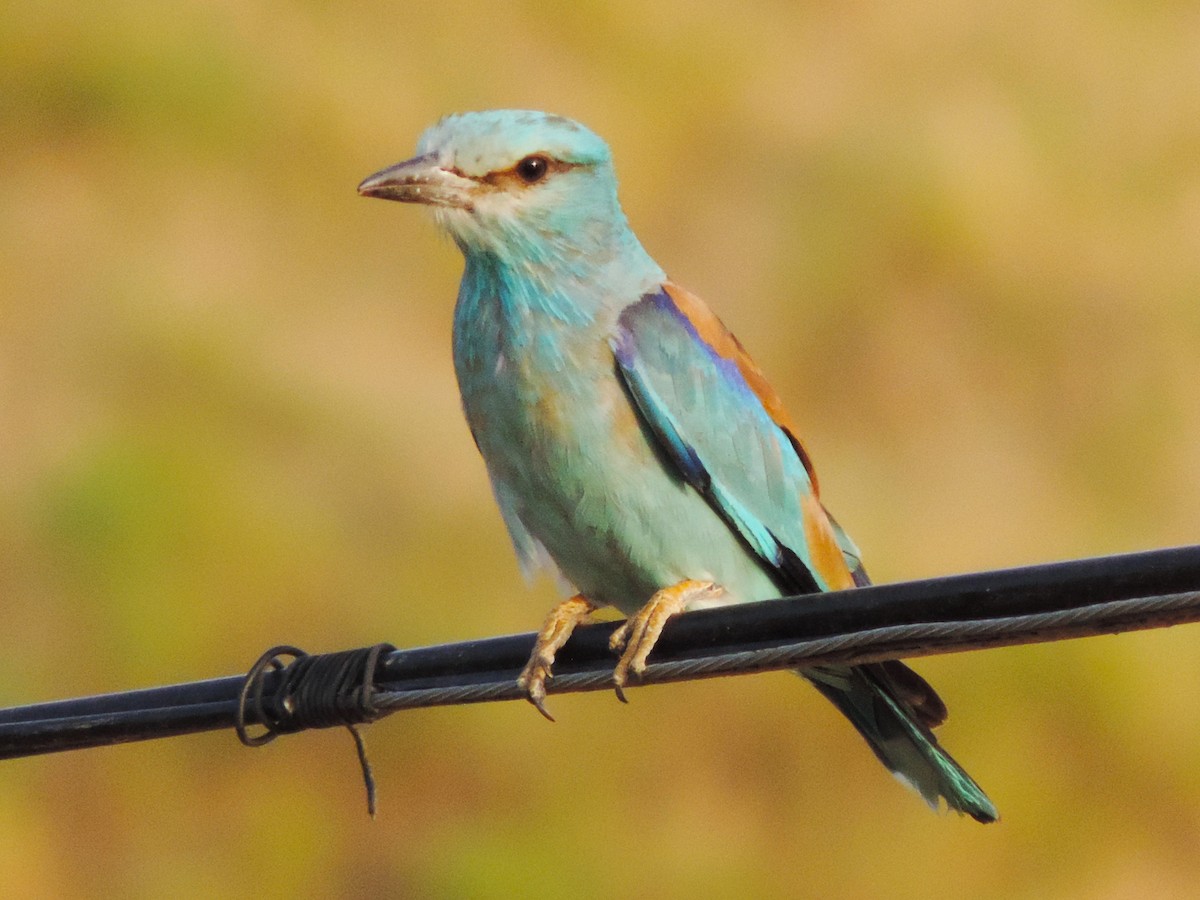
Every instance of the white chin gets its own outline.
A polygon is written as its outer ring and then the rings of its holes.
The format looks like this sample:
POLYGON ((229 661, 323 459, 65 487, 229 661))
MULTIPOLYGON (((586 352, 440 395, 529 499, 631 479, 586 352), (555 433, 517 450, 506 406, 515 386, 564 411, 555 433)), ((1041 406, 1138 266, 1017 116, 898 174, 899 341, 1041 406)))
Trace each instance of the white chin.
POLYGON ((440 228, 462 246, 482 250, 493 248, 498 238, 503 238, 505 232, 485 227, 477 213, 456 207, 439 206, 433 209, 435 220, 440 228))
POLYGON ((455 237, 466 239, 476 231, 477 226, 472 215, 465 210, 457 207, 443 206, 439 205, 430 207, 436 223, 442 229, 455 237))

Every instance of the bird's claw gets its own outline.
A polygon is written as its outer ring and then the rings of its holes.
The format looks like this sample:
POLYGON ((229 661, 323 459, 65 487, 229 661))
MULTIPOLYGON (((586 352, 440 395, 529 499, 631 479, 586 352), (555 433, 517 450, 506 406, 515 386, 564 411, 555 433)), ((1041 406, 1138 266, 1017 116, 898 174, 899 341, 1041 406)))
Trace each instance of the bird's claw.
MULTIPOLYGON (((623 688, 626 682, 630 665, 622 651, 626 649, 629 634, 631 629, 630 620, 627 620, 611 634, 609 641, 609 649, 616 653, 622 653, 621 657, 613 673, 613 681, 615 693, 619 701, 623 703, 628 703, 623 688)), ((644 668, 644 661, 641 668, 635 671, 635 675, 640 676, 644 668)))
POLYGON ((711 582, 686 580, 655 593, 647 604, 612 633, 609 642, 610 650, 622 654, 612 675, 615 694, 621 702, 628 702, 623 689, 631 678, 640 679, 646 668, 648 656, 657 642, 666 623, 670 617, 686 610, 689 605, 702 598, 715 598, 724 593, 723 588, 711 582))
POLYGON ((517 686, 525 695, 527 700, 549 721, 555 721, 545 705, 546 683, 553 678, 552 667, 558 650, 566 643, 577 624, 585 619, 595 609, 595 605, 581 595, 577 595, 558 605, 551 611, 537 637, 531 656, 517 679, 517 686))
POLYGON ((546 690, 545 686, 547 681, 553 678, 551 668, 554 658, 536 650, 518 677, 517 682, 518 688, 524 692, 528 701, 549 721, 554 722, 554 718, 545 705, 546 690))

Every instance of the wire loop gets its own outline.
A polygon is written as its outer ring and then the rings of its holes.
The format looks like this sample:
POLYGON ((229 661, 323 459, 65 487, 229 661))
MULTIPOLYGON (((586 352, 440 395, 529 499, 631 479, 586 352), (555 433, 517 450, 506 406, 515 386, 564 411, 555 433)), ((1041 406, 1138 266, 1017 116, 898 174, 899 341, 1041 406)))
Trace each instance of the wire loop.
POLYGON ((239 694, 235 730, 240 741, 249 748, 263 746, 282 734, 299 732, 309 728, 346 727, 354 740, 367 794, 368 810, 373 818, 376 811, 376 785, 362 736, 356 726, 374 721, 384 714, 376 704, 375 674, 382 655, 396 651, 392 644, 380 643, 373 646, 335 653, 312 655, 291 645, 279 645, 264 652, 252 666, 245 677, 239 694), (249 717, 266 729, 262 734, 250 735, 247 723, 249 717), (271 675, 277 676, 273 690, 268 695, 266 687, 271 675))

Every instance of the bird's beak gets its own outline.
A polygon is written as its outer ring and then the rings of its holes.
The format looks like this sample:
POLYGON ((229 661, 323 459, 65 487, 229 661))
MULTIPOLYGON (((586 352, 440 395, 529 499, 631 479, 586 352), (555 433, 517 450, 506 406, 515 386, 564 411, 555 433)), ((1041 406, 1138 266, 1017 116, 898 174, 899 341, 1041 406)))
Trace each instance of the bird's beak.
POLYGON ((366 178, 357 188, 358 193, 363 196, 406 202, 468 209, 472 208, 471 191, 475 185, 473 181, 439 165, 435 154, 425 154, 384 169, 366 178))

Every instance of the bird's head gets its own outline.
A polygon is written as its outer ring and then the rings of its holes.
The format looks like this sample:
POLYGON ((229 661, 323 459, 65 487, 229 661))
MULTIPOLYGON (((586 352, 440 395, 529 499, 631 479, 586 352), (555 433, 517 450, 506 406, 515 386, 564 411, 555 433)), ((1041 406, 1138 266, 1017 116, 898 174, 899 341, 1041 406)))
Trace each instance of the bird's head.
POLYGON ((585 255, 602 252, 625 240, 629 230, 618 204, 610 153, 604 141, 586 127, 568 119, 536 111, 496 110, 448 116, 425 131, 418 144, 416 156, 370 176, 357 187, 361 195, 431 206, 437 220, 468 256, 477 250, 503 257, 516 254, 528 259, 585 255))

